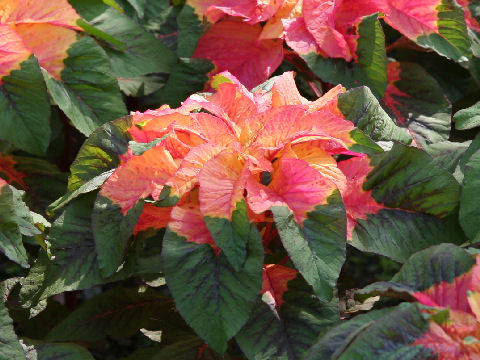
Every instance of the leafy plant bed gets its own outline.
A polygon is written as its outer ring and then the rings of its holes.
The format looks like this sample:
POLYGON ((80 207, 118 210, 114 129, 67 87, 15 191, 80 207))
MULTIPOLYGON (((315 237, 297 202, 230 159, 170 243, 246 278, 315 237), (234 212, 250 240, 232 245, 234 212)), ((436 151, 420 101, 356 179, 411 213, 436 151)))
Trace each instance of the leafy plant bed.
POLYGON ((0 3, 0 295, 0 360, 21 359, 310 359, 480 359, 480 261, 479 255, 480 119, 480 4, 476 1, 322 1, 249 1, 37 0, 5 0, 0 3))

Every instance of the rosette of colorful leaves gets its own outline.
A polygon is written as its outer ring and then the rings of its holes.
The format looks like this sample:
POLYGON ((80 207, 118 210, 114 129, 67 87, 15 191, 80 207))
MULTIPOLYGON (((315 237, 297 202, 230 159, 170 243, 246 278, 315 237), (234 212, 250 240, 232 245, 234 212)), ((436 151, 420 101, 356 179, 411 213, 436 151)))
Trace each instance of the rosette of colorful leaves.
POLYGON ((473 56, 465 22, 475 25, 471 10, 464 3, 465 12, 452 0, 429 0, 417 2, 380 0, 372 1, 326 1, 322 0, 286 1, 260 1, 254 0, 241 2, 217 0, 205 1, 190 0, 186 3, 193 7, 196 13, 213 24, 200 41, 194 56, 207 58, 213 61, 219 71, 228 69, 243 82, 249 86, 253 86, 265 80, 279 65, 282 59, 280 39, 284 39, 287 45, 304 58, 311 68, 322 80, 350 87, 362 84, 368 85, 377 96, 383 96, 387 85, 387 65, 384 33, 379 21, 379 17, 407 38, 423 47, 431 49, 458 62, 469 62, 473 56), (259 59, 251 70, 252 58, 259 59), (266 20, 264 27, 259 24, 266 20), (228 35, 234 30, 235 36, 228 35))
MULTIPOLYGON (((459 6, 453 1, 423 1, 414 3, 383 0, 375 1, 324 1, 320 0, 259 2, 255 0, 240 3, 229 1, 190 1, 186 4, 193 7, 196 13, 213 24, 200 39, 194 56, 211 60, 216 66, 212 74, 228 69, 250 88, 267 79, 282 61, 281 40, 285 42, 294 52, 286 51, 286 59, 303 72, 307 81, 311 81, 315 75, 324 81, 345 86, 349 88, 363 84, 368 86, 399 126, 407 128, 418 146, 423 147, 429 144, 449 139, 451 106, 444 93, 449 93, 451 88, 450 78, 443 85, 437 82, 442 73, 433 77, 419 65, 407 62, 387 61, 387 52, 392 59, 398 56, 405 59, 405 55, 394 50, 411 47, 417 50, 431 49, 469 69, 478 83, 480 63, 480 51, 475 17, 477 12, 474 4, 463 2, 459 6), (404 35, 386 48, 384 32, 380 19, 404 35), (314 74, 308 73, 298 56, 303 58, 314 74), (410 81, 414 78, 423 81, 410 81)), ((463 129, 476 126, 479 111, 475 106, 458 114, 458 126, 463 129)), ((390 28, 388 42, 393 41, 390 28)))
POLYGON ((81 29, 76 23, 81 19, 66 0, 45 1, 7 0, 0 3, 0 55, 0 107, 3 117, 0 127, 0 137, 21 149, 34 154, 41 154, 45 152, 50 141, 50 118, 51 112, 47 89, 52 100, 67 116, 78 130, 88 136, 96 127, 126 113, 116 79, 111 70, 107 57, 101 48, 90 38, 79 33, 81 29))
POLYGON ((279 91, 278 86, 294 84, 292 74, 286 74, 275 81, 271 92, 250 93, 231 75, 224 73, 213 79, 218 91, 213 95, 189 97, 179 109, 164 108, 135 115, 129 133, 137 144, 143 143, 145 147, 140 153, 131 149, 122 158, 120 165, 101 187, 92 217, 101 270, 107 275, 114 272, 122 260, 121 246, 115 249, 116 238, 128 238, 135 228, 143 227, 146 221, 152 225, 152 215, 160 218, 156 226, 167 226, 163 244, 162 260, 167 282, 180 312, 191 326, 215 348, 223 351, 227 340, 236 334, 247 320, 260 288, 263 253, 261 237, 256 225, 266 221, 262 215, 271 210, 283 244, 294 264, 321 299, 330 300, 345 254, 345 212, 339 189, 344 189, 345 178, 332 155, 337 154, 359 155, 350 149, 356 144, 354 125, 345 119, 336 106, 337 94, 344 90, 337 88, 314 103, 307 102, 293 89, 288 95, 279 91), (328 247, 330 258, 327 263, 321 256, 322 246, 328 247), (140 216, 143 200, 151 197, 155 204, 146 204, 140 216), (308 249, 309 257, 301 256, 300 249, 308 249), (109 259, 110 263, 102 263, 103 259, 109 259), (113 252, 119 255, 112 259, 113 252))
MULTIPOLYGON (((297 304, 313 316, 306 324, 293 322, 291 328, 277 327, 287 339, 297 329, 308 332, 308 342, 296 340, 284 348, 269 347, 270 341, 255 345, 239 334, 244 350, 276 353, 301 354, 322 330, 324 322, 334 321, 332 299, 336 282, 345 257, 346 239, 354 246, 405 261, 412 252, 445 240, 446 232, 460 229, 455 221, 448 222, 457 209, 458 183, 421 150, 404 146, 411 140, 408 134, 394 124, 368 89, 363 87, 347 91, 338 86, 313 103, 300 96, 292 72, 274 78, 251 93, 229 73, 221 73, 212 80, 216 93, 190 96, 177 110, 166 106, 116 120, 97 129, 85 142, 72 166, 67 195, 52 204, 50 211, 56 211, 73 200, 54 227, 56 233, 68 230, 66 220, 82 209, 89 212, 85 202, 74 198, 100 188, 93 205, 91 220, 82 218, 82 224, 92 222, 88 237, 93 237, 96 255, 90 280, 100 283, 131 270, 125 256, 133 246, 132 235, 166 228, 161 259, 167 282, 180 312, 190 326, 216 350, 224 352, 228 338, 234 337, 255 313, 267 322, 279 316, 288 319, 294 310, 277 296, 274 307, 270 296, 256 303, 261 287, 264 249, 283 252, 290 270, 294 272, 297 284, 292 283, 291 299, 297 299, 296 289, 303 289, 305 298, 297 304), (385 153, 373 140, 400 142, 385 153), (406 237, 410 244, 401 255, 394 251, 406 237), (431 192, 433 199, 430 203, 417 198, 422 191, 431 192), (429 226, 413 231, 425 218, 429 226), (324 300, 324 304, 308 301, 312 296, 324 300), (432 164, 420 171, 427 160, 432 164), (377 233, 385 234, 378 241, 377 233)), ((288 289, 293 278, 288 276, 280 282, 288 289)), ((59 237, 51 238, 52 246, 60 250, 59 237)), ((242 331, 255 333, 259 329, 254 326, 242 331)), ((51 293, 51 289, 43 289, 39 294, 51 293)), ((269 336, 275 337, 280 333, 272 331, 269 336)))
POLYGON ((359 355, 375 354, 381 357, 387 357, 402 354, 402 359, 478 359, 480 355, 479 339, 480 333, 480 325, 478 309, 480 263, 477 256, 473 256, 463 249, 450 244, 442 244, 421 251, 413 255, 403 266, 390 282, 375 283, 360 291, 361 296, 384 295, 408 300, 414 304, 402 304, 397 307, 378 310, 357 317, 335 328, 308 351, 307 359, 319 359, 323 358, 342 359, 354 358, 359 355), (347 332, 354 336, 350 342, 346 336, 347 332))
POLYGON ((93 190, 103 183, 91 216, 99 267, 103 276, 112 275, 121 264, 131 235, 148 228, 168 227, 163 244, 162 262, 169 286, 181 313, 190 325, 217 350, 224 351, 228 339, 236 334, 247 320, 261 287, 263 259, 262 239, 256 226, 265 221, 264 212, 272 208, 283 240, 296 266, 321 298, 329 300, 344 258, 345 244, 345 212, 338 187, 343 188, 345 180, 332 154, 359 155, 350 149, 356 147, 374 152, 380 149, 342 115, 337 106, 337 94, 344 91, 339 87, 315 102, 310 103, 299 95, 294 86, 292 73, 275 79, 272 91, 251 93, 226 72, 215 79, 218 91, 212 95, 189 97, 178 110, 165 107, 118 120, 97 130, 85 143, 72 167, 68 194, 53 206, 52 210, 57 209, 76 196, 93 190), (307 247, 316 267, 312 270, 298 252, 299 247, 307 247), (322 261, 321 243, 329 247, 329 262, 322 261), (202 296, 191 296, 191 290, 204 292, 202 296), (107 133, 112 142, 99 142, 107 133), (186 263, 182 254, 191 253, 186 263), (309 245, 307 238, 312 238, 313 245, 309 245), (295 231, 295 240, 291 236, 290 231, 295 231), (279 89, 290 89, 286 94, 279 89), (198 285, 184 287, 188 283, 198 285))

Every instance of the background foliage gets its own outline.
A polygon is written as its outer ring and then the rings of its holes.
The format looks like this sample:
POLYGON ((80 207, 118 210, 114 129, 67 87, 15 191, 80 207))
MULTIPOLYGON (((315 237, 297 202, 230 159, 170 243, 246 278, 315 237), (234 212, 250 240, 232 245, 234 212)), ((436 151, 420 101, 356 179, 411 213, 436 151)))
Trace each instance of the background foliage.
POLYGON ((480 359, 480 280, 477 259, 480 230, 478 193, 480 189, 480 4, 478 0, 338 1, 120 0, 5 0, 0 3, 0 295, 0 359, 359 359, 363 358, 442 359, 480 359), (217 209, 224 180, 231 200, 227 211, 217 209), (228 140, 233 134, 242 140, 242 152, 228 140), (177 175, 177 166, 188 169, 177 175))

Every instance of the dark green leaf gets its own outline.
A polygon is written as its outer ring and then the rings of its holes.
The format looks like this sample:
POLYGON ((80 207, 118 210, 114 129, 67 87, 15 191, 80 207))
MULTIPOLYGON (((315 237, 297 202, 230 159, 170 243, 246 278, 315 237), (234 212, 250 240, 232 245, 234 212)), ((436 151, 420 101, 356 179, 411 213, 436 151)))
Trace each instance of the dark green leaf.
POLYGON ((22 173, 25 174, 24 181, 26 185, 25 201, 31 209, 42 214, 48 205, 57 198, 65 193, 67 182, 67 174, 59 170, 57 166, 46 160, 41 158, 13 156, 16 163, 15 168, 22 173))
POLYGON ((445 242, 451 242, 460 245, 465 241, 464 236, 456 218, 440 219, 431 215, 405 211, 392 209, 382 209, 376 214, 372 214, 368 215, 366 220, 359 219, 354 231, 352 240, 350 243, 358 249, 383 255, 400 262, 406 261, 410 255, 418 251, 437 244, 445 242))
POLYGON ((92 133, 82 146, 70 168, 71 174, 69 179, 68 188, 69 192, 76 190, 87 182, 109 170, 116 168, 120 162, 119 155, 126 153, 128 148, 128 143, 132 139, 127 130, 131 125, 131 117, 124 117, 103 125, 92 133))
POLYGON ((443 141, 445 142, 440 142, 426 146, 424 149, 433 159, 438 165, 452 173, 459 183, 461 183, 463 179, 463 173, 460 168, 459 164, 462 157, 471 143, 471 141, 461 143, 457 142, 443 141))
POLYGON ((142 29, 139 25, 125 15, 112 8, 108 8, 96 17, 86 19, 95 27, 121 41, 127 45, 126 51, 121 51, 111 48, 105 48, 111 62, 113 70, 118 77, 132 77, 157 72, 163 72, 167 73, 171 72, 176 60, 175 54, 159 41, 151 34, 142 29))
POLYGON ((2 119, 0 122, 0 138, 10 142, 15 146, 32 154, 40 155, 45 153, 50 141, 51 132, 49 119, 50 117, 50 105, 48 101, 47 92, 43 79, 41 71, 36 59, 33 55, 28 59, 21 63, 21 69, 12 71, 10 75, 2 77, 2 83, 0 86, 0 111, 2 119))
MULTIPOLYGON (((48 299, 48 300, 39 302, 40 305, 46 304, 38 314, 32 314, 31 310, 23 309, 28 311, 28 318, 17 320, 21 329, 21 333, 24 338, 39 339, 44 339, 48 332, 52 329, 72 311, 65 305, 61 304, 52 298, 48 299)), ((35 306, 37 309, 39 306, 35 306)))
POLYGON ((105 41, 113 46, 118 48, 120 50, 125 50, 126 48, 126 44, 119 40, 95 27, 83 19, 79 19, 78 21, 77 19, 77 25, 83 29, 87 33, 102 41, 105 41))
POLYGON ((26 360, 21 346, 14 331, 12 319, 9 316, 8 311, 3 301, 0 301, 0 360, 26 360))
POLYGON ((353 234, 351 244, 359 249, 384 255, 399 261, 404 261, 413 253, 430 246, 444 242, 453 242, 460 244, 464 241, 464 237, 456 219, 460 187, 458 183, 449 172, 436 164, 428 154, 421 150, 396 143, 390 151, 370 156, 370 162, 371 170, 363 186, 363 190, 372 190, 371 194, 376 201, 386 207, 374 214, 368 214, 366 220, 358 219, 353 234))
POLYGON ((100 272, 91 223, 91 215, 96 194, 88 194, 80 197, 68 205, 52 226, 49 239, 52 257, 50 261, 45 253, 41 252, 37 261, 24 281, 20 296, 24 307, 36 305, 39 301, 56 294, 67 291, 87 289, 97 285, 124 279, 133 274, 140 273, 159 273, 160 259, 159 250, 152 245, 161 244, 158 238, 147 239, 138 242, 138 247, 128 254, 127 259, 121 271, 109 278, 103 278, 100 272))
POLYGON ((76 360, 94 360, 93 356, 84 348, 78 345, 69 343, 46 343, 35 341, 31 341, 27 339, 25 342, 25 355, 27 360, 57 360, 61 359, 76 360))
POLYGON ((420 212, 440 217, 445 217, 454 213, 458 205, 458 199, 460 187, 451 174, 434 163, 429 155, 420 149, 409 147, 396 143, 390 151, 370 156, 370 165, 374 168, 368 175, 364 186, 364 190, 372 190, 372 194, 376 201, 384 204, 389 207, 420 212))
POLYGON ((204 59, 180 58, 172 72, 165 87, 160 90, 158 95, 160 104, 168 104, 173 107, 179 106, 181 101, 185 100, 190 94, 203 90, 204 86, 208 79, 206 74, 214 69, 211 62, 204 59))
POLYGON ((170 313, 173 305, 171 298, 160 294, 150 288, 143 292, 136 289, 129 289, 118 287, 102 293, 89 300, 73 312, 47 335, 47 341, 80 341, 89 342, 100 341, 107 336, 119 339, 134 335, 142 328, 148 328, 152 326, 161 326, 163 313, 170 313))
POLYGON ((154 93, 164 87, 166 82, 168 78, 168 74, 150 74, 129 78, 122 78, 118 79, 119 84, 120 88, 127 96, 140 97, 149 95, 154 93))
POLYGON ((395 308, 379 310, 358 316, 352 320, 344 322, 330 330, 326 336, 321 338, 309 351, 304 360, 324 359, 339 360, 362 359, 400 359, 404 360, 425 359, 433 359, 431 352, 425 348, 413 346, 412 343, 427 331, 428 325, 416 305, 412 304, 403 304, 395 308))
POLYGON ((41 300, 64 291, 85 289, 105 282, 100 275, 91 226, 90 212, 92 212, 94 196, 82 197, 70 204, 52 225, 49 238, 52 260, 49 260, 45 253, 41 252, 37 261, 24 281, 20 296, 25 306, 34 306, 41 300))
POLYGON ((379 104, 377 99, 373 95, 368 87, 363 86, 349 90, 344 93, 338 95, 338 107, 347 120, 351 121, 361 130, 371 138, 376 141, 390 141, 395 140, 407 144, 411 143, 411 136, 396 125, 379 104))
POLYGON ((250 223, 247 210, 247 206, 244 199, 236 204, 236 207, 232 214, 231 222, 228 218, 218 218, 208 216, 204 217, 204 221, 212 236, 217 246, 221 248, 225 256, 236 271, 240 271, 242 269, 246 256, 246 249, 250 234, 250 223))
POLYGON ((345 260, 345 247, 346 231, 345 208, 339 192, 335 191, 329 198, 327 205, 317 205, 313 211, 308 213, 302 227, 295 220, 292 212, 287 207, 272 207, 274 220, 283 244, 296 268, 313 288, 316 295, 323 301, 330 301, 333 296, 336 283, 342 266, 345 260))
POLYGON ((258 301, 250 316, 249 320, 235 338, 237 342, 248 359, 300 359, 320 334, 325 332, 327 328, 339 320, 338 307, 338 301, 335 297, 330 303, 322 303, 317 300, 310 287, 300 276, 288 283, 288 289, 283 295, 284 302, 278 310, 274 304, 270 304, 267 297, 258 301))
POLYGON ((203 343, 201 339, 195 336, 188 336, 172 344, 167 345, 163 347, 152 347, 141 349, 133 353, 127 358, 122 360, 187 360, 195 359, 204 360, 230 360, 232 359, 228 354, 220 355, 216 353, 203 343))
POLYGON ((114 203, 109 199, 99 194, 97 197, 92 214, 92 227, 100 270, 103 277, 109 277, 115 273, 123 261, 129 238, 132 236, 134 228, 143 209, 143 201, 138 201, 134 207, 124 214, 120 206, 114 203))
POLYGON ((121 96, 117 81, 111 70, 106 53, 90 37, 82 37, 68 49, 68 56, 64 61, 65 67, 61 73, 62 82, 57 81, 44 70, 43 75, 51 96, 54 101, 69 118, 80 132, 88 136, 99 126, 126 114, 127 112, 121 96))
POLYGON ((177 53, 179 57, 187 58, 192 56, 196 47, 198 41, 203 32, 203 27, 201 22, 197 14, 195 13, 193 8, 187 4, 184 5, 177 18, 178 28, 178 44, 177 53))
POLYGON ((451 126, 451 106, 436 80, 425 71, 422 67, 417 64, 408 62, 393 62, 388 65, 389 82, 383 102, 385 108, 399 126, 407 128, 414 139, 419 145, 424 146, 431 143, 448 140, 451 126))
POLYGON ((407 300, 414 300, 413 295, 414 292, 427 290, 433 286, 446 283, 451 284, 459 277, 470 271, 475 264, 474 258, 466 251, 459 247, 452 244, 440 244, 418 252, 410 257, 390 282, 381 282, 372 284, 357 292, 362 295, 368 294, 373 295, 381 294, 382 295, 403 298, 407 300))
POLYGON ((367 81, 366 85, 368 85, 377 96, 382 97, 385 92, 387 84, 387 61, 385 47, 385 35, 378 19, 378 14, 373 14, 364 17, 358 26, 358 39, 357 50, 358 62, 367 81))
POLYGON ((167 283, 176 302, 177 308, 188 324, 215 350, 221 353, 225 352, 228 340, 236 334, 247 321, 261 287, 263 258, 263 252, 260 236, 255 226, 251 226, 249 242, 247 246, 247 255, 243 269, 238 272, 234 270, 225 256, 221 253, 217 256, 210 245, 192 243, 170 230, 166 231, 162 255, 162 262, 167 283))
POLYGON ((69 192, 51 204, 47 209, 48 212, 53 213, 58 210, 62 208, 66 205, 72 200, 83 194, 98 190, 101 186, 108 178, 114 171, 114 169, 112 169, 90 179, 75 190, 69 192))
POLYGON ((407 285, 417 290, 425 290, 435 284, 439 284, 443 282, 453 283, 455 278, 471 270, 475 263, 475 261, 469 253, 457 246, 450 244, 442 244, 421 251, 415 254, 405 263, 397 274, 392 279, 392 281, 407 285))
POLYGON ((480 211, 480 205, 477 200, 480 189, 480 150, 477 150, 470 158, 465 165, 463 185, 464 185, 461 192, 460 205, 460 222, 465 232, 471 241, 475 242, 480 241, 480 224, 478 220, 478 216, 480 211))
POLYGON ((465 109, 463 109, 455 113, 454 117, 455 125, 456 130, 462 130, 471 129, 480 126, 480 102, 477 103, 465 109))
POLYGON ((0 187, 0 251, 4 253, 9 259, 16 262, 25 268, 29 267, 27 254, 22 242, 22 235, 31 236, 37 235, 41 233, 39 229, 35 227, 32 214, 22 199, 24 192, 16 189, 8 185, 4 185, 0 187))

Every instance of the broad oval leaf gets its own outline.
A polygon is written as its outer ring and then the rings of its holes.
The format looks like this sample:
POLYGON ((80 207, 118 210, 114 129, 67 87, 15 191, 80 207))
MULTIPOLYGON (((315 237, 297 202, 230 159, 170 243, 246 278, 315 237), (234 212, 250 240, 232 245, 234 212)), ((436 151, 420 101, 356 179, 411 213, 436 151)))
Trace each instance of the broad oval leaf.
POLYGON ((183 233, 168 228, 164 238, 162 259, 166 280, 174 298, 178 310, 189 325, 215 350, 221 353, 225 352, 228 340, 236 334, 247 321, 261 287, 261 271, 263 263, 263 251, 260 235, 253 224, 250 228, 250 235, 247 247, 247 254, 243 268, 239 271, 234 270, 225 256, 221 253, 217 255, 211 245, 194 243, 183 233))
POLYGON ((349 180, 350 186, 347 194, 344 198, 352 232, 352 245, 362 250, 370 251, 390 257, 398 261, 404 261, 413 253, 432 245, 444 242, 463 243, 463 236, 455 218, 460 188, 453 176, 434 162, 426 153, 418 149, 395 144, 390 151, 363 158, 347 160, 339 164, 349 180), (370 192, 374 200, 369 209, 359 195, 365 191, 370 192))
POLYGON ((418 146, 422 147, 429 144, 438 142, 448 140, 451 126, 451 108, 450 104, 436 80, 432 77, 418 64, 406 62, 390 62, 388 65, 388 86, 384 97, 382 101, 386 110, 395 120, 398 126, 406 128, 410 133, 418 146))
MULTIPOLYGON (((283 359, 301 359, 305 352, 313 343, 315 339, 339 319, 338 310, 338 301, 335 297, 331 302, 325 303, 319 302, 314 295, 310 286, 299 276, 293 279, 283 276, 285 291, 281 294, 282 302, 272 303, 269 294, 264 292, 262 298, 258 300, 249 320, 235 338, 242 350, 249 359, 264 359, 268 358, 283 359), (302 316, 298 316, 300 312, 302 316)), ((270 272, 278 272, 282 265, 272 265, 270 272)))

